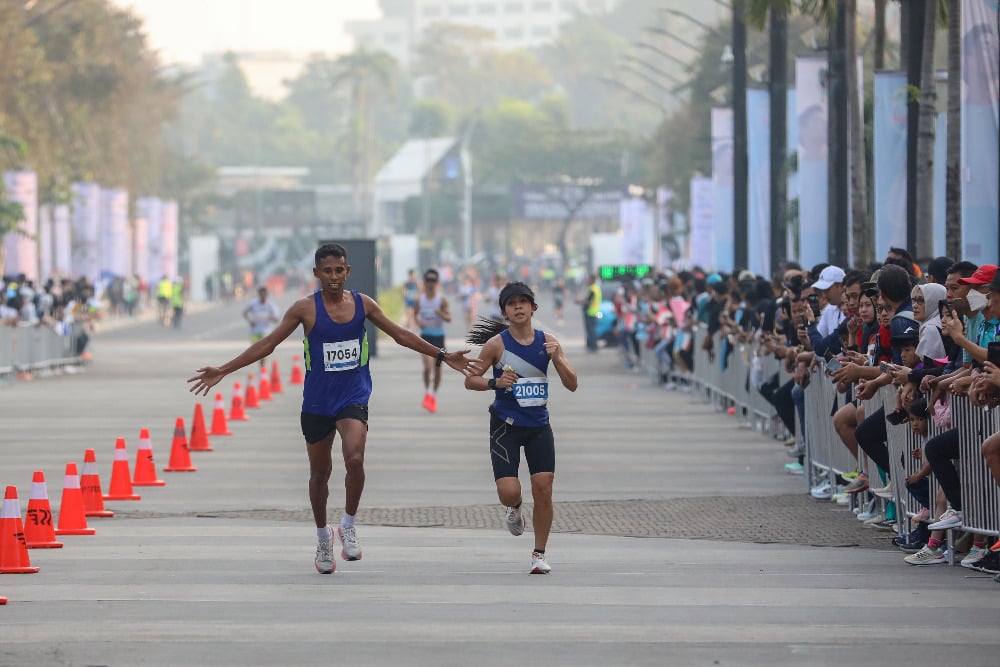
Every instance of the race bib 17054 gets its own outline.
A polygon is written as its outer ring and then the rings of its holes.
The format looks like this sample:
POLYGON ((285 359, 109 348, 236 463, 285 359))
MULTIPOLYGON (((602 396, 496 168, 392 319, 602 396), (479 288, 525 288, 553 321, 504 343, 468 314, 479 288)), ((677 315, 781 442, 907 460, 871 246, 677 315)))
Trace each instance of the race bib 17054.
POLYGON ((524 407, 543 406, 547 404, 548 394, 548 379, 545 377, 522 377, 517 380, 515 384, 511 387, 513 394, 519 406, 524 407))
POLYGON ((350 370, 358 368, 360 359, 360 342, 357 340, 349 340, 347 341, 331 342, 323 344, 323 355, 324 371, 331 372, 350 370))

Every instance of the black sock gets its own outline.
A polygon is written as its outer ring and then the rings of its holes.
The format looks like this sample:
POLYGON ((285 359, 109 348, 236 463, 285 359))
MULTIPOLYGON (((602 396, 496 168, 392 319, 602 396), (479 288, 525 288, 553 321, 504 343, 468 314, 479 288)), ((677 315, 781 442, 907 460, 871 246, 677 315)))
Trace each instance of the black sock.
POLYGON ((535 549, 534 551, 540 555, 544 555, 545 554, 545 550, 543 549, 535 549))

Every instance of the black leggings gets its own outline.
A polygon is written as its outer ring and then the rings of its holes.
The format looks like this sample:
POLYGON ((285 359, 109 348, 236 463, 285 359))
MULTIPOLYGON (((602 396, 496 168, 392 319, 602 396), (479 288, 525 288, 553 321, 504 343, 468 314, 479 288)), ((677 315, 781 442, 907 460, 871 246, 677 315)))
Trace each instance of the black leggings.
POLYGON ((889 477, 890 473, 889 456, 887 445, 887 434, 884 407, 869 415, 856 429, 856 436, 859 446, 876 464, 889 477))
POLYGON ((959 476, 952 459, 959 459, 959 436, 958 429, 951 429, 927 441, 924 447, 925 456, 947 499, 953 509, 961 511, 961 488, 959 476))
POLYGON ((774 406, 779 417, 789 432, 794 435, 796 431, 795 424, 795 409, 791 394, 794 384, 794 380, 790 380, 784 385, 778 386, 778 376, 776 373, 769 381, 761 385, 760 392, 764 398, 774 406))

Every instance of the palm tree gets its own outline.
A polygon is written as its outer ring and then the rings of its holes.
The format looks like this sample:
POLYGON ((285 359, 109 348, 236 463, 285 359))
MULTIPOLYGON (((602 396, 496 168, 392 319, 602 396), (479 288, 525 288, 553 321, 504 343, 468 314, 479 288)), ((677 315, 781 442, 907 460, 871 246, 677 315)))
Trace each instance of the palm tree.
POLYGON ((857 0, 843 0, 841 8, 845 15, 846 28, 844 49, 846 66, 845 79, 847 93, 850 173, 853 256, 856 265, 864 265, 873 258, 872 227, 869 220, 868 202, 867 169, 864 124, 858 92, 859 86, 856 62, 856 35, 855 31, 857 0))
POLYGON ((919 116, 917 132, 916 165, 916 186, 915 213, 917 224, 916 239, 912 240, 914 244, 914 257, 933 257, 933 195, 934 153, 937 97, 935 79, 934 56, 938 9, 938 1, 928 0, 924 5, 924 24, 920 54, 921 58, 919 116))
POLYGON ((369 196, 374 147, 373 98, 378 89, 391 90, 396 61, 388 53, 361 48, 337 58, 330 85, 335 89, 346 89, 350 99, 352 110, 347 136, 351 161, 354 204, 364 223, 369 223, 369 196))

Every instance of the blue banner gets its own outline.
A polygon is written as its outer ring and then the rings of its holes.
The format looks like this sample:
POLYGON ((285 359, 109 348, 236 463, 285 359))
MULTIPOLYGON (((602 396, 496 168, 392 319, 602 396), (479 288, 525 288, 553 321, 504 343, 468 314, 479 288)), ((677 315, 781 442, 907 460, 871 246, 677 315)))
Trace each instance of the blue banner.
POLYGON ((906 181, 907 163, 907 78, 904 72, 876 72, 874 76, 873 137, 874 187, 875 257, 884 257, 890 247, 907 247, 907 221, 906 181))
POLYGON ((748 176, 748 268, 758 276, 769 277, 771 272, 770 265, 770 126, 769 91, 762 89, 752 89, 747 91, 747 122, 748 176))
POLYGON ((719 271, 732 271, 734 261, 734 195, 733 116, 731 108, 713 108, 711 112, 713 220, 714 236, 714 247, 712 268, 719 271))
POLYGON ((799 261, 807 269, 819 263, 828 262, 828 130, 827 126, 828 104, 825 82, 826 60, 821 58, 796 58, 796 89, 798 124, 797 146, 800 250, 799 261))

